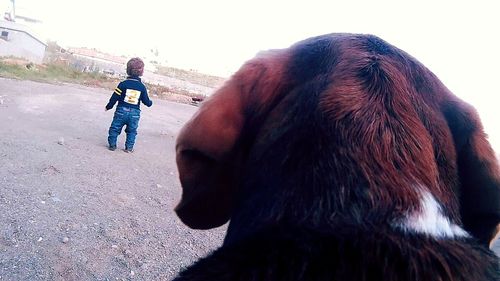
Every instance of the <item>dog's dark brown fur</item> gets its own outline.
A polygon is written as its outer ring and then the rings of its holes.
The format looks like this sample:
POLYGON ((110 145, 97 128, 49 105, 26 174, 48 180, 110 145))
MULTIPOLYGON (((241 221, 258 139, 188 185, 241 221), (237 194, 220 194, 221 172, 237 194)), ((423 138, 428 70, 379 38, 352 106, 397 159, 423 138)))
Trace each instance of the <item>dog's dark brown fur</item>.
POLYGON ((473 108, 456 97, 426 68, 411 56, 378 38, 370 35, 334 34, 307 39, 287 49, 265 52, 245 64, 227 83, 205 102, 181 132, 177 146, 177 160, 184 196, 175 211, 189 227, 204 229, 220 226, 230 220, 224 246, 180 274, 179 280, 499 280, 498 259, 486 248, 495 235, 500 221, 500 171, 477 114, 473 108), (434 196, 443 214, 452 224, 463 227, 471 236, 435 236, 396 227, 411 214, 422 212, 422 191, 434 196))

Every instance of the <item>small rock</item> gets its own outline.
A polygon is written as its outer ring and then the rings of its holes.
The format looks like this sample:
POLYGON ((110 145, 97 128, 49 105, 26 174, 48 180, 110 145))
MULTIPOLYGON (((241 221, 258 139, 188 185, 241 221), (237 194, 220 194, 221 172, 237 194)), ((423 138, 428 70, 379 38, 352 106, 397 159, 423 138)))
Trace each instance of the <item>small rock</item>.
POLYGON ((171 173, 169 174, 173 176, 175 174, 173 172, 169 172, 171 173))
POLYGON ((115 245, 110 246, 114 249, 119 248, 117 247, 119 246, 115 245))
POLYGON ((0 99, 0 105, 3 105, 4 104, 4 100, 2 99, 0 99))
POLYGON ((40 242, 43 240, 42 236, 41 238, 40 236, 37 241, 40 242))
POLYGON ((124 251, 124 256, 128 258, 132 257, 132 252, 131 251, 127 249, 127 250, 124 251))
POLYGON ((132 270, 130 273, 131 276, 134 276, 135 274, 136 273, 132 270))
POLYGON ((45 204, 47 202, 42 200, 41 203, 41 204, 45 204))
POLYGON ((57 143, 60 145, 64 145, 64 143, 65 141, 63 137, 60 137, 57 143))
POLYGON ((68 237, 64 237, 62 240, 63 243, 68 243, 69 242, 69 238, 68 237))
POLYGON ((157 189, 158 188, 162 188, 162 185, 160 184, 156 184, 157 189))

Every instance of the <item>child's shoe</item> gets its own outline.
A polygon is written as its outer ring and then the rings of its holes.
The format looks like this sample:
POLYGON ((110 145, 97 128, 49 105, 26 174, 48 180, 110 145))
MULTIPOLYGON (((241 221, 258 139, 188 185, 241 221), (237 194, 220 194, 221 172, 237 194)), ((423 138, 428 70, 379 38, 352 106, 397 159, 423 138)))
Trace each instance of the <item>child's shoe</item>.
POLYGON ((125 148, 123 151, 127 153, 133 153, 134 152, 133 148, 125 148))
POLYGON ((116 145, 109 145, 108 148, 110 151, 115 151, 116 149, 116 145))

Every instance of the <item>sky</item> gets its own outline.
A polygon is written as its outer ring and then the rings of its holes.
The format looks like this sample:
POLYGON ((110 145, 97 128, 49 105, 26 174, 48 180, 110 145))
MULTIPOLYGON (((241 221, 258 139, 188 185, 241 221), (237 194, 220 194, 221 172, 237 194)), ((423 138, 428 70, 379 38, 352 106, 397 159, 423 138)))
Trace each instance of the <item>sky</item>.
POLYGON ((477 108, 497 151, 500 151, 500 130, 494 127, 500 120, 500 91, 498 85, 500 78, 500 20, 500 5, 495 0, 455 1, 443 0, 397 1, 389 0, 367 1, 329 1, 307 0, 301 1, 241 0, 166 0, 162 1, 144 0, 140 1, 118 0, 16 0, 17 12, 43 20, 43 35, 65 46, 79 46, 94 47, 113 54, 152 56, 151 49, 158 49, 158 60, 169 65, 193 69, 221 76, 229 76, 245 61, 251 58, 261 50, 287 47, 297 41, 316 35, 335 32, 368 33, 378 36, 411 54, 435 73, 451 91, 477 108))

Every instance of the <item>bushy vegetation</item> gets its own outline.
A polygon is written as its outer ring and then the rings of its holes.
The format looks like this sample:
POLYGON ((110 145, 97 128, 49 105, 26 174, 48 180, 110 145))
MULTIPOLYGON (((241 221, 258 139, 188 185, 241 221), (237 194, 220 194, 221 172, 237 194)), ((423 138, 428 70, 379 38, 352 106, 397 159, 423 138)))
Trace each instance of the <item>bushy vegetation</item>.
POLYGON ((107 81, 110 79, 101 73, 92 73, 82 72, 63 64, 50 64, 36 65, 19 59, 11 58, 6 58, 1 60, 0 61, 0 76, 9 78, 50 82, 59 82, 82 83, 84 84, 90 82, 107 81))
MULTIPOLYGON (((87 86, 104 88, 112 90, 119 82, 117 78, 108 76, 98 72, 84 72, 64 63, 53 62, 37 65, 21 59, 15 58, 0 58, 0 77, 10 78, 24 80, 30 80, 42 82, 55 83, 61 82, 79 84, 87 86)), ((145 83, 151 95, 168 100, 185 103, 193 103, 192 98, 204 99, 204 95, 197 93, 193 93, 182 89, 145 83)), ((183 72, 183 70, 176 71, 174 68, 170 68, 171 74, 175 71, 179 76, 170 76, 178 79, 183 76, 183 80, 198 83, 188 78, 188 72, 183 72)), ((204 74, 194 75, 201 78, 204 74)))

